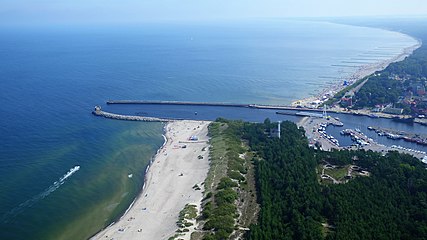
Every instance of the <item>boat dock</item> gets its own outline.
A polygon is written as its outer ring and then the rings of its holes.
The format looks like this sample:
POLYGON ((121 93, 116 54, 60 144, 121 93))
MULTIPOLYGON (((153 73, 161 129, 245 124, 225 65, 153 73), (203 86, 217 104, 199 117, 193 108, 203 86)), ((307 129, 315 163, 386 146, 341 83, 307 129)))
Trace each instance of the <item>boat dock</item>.
POLYGON ((408 154, 413 156, 422 160, 426 158, 426 152, 408 148, 393 145, 390 147, 380 144, 376 142, 372 139, 368 137, 359 130, 357 128, 356 130, 350 129, 346 129, 342 131, 341 130, 341 134, 346 135, 350 135, 353 141, 357 143, 355 146, 351 146, 350 149, 360 149, 371 150, 377 152, 382 152, 384 155, 386 152, 393 151, 399 151, 397 152, 408 154))
POLYGON ((380 136, 384 136, 390 139, 398 140, 399 139, 403 139, 404 141, 416 143, 422 145, 427 145, 427 135, 425 134, 410 133, 403 131, 397 131, 397 130, 378 127, 372 126, 368 126, 368 130, 374 131, 380 136))
POLYGON ((102 110, 100 106, 96 106, 94 111, 91 113, 94 114, 96 116, 113 119, 120 120, 135 121, 154 122, 167 122, 174 121, 171 119, 160 118, 150 117, 138 116, 126 115, 116 114, 103 111, 102 110))
POLYGON ((306 117, 297 123, 298 127, 302 127, 305 129, 307 137, 313 146, 321 147, 320 148, 327 151, 331 151, 333 149, 341 149, 338 140, 331 136, 326 133, 326 127, 329 125, 339 126, 339 127, 344 125, 336 119, 329 117, 330 118, 310 117, 306 117))
POLYGON ((312 146, 320 147, 323 150, 330 151, 334 149, 340 150, 345 149, 357 150, 358 149, 370 150, 384 154, 390 151, 397 151, 401 153, 405 153, 413 156, 420 159, 425 160, 427 157, 426 152, 402 147, 398 146, 393 146, 389 147, 378 143, 364 134, 358 129, 346 129, 340 132, 344 135, 350 135, 355 143, 351 146, 346 147, 340 146, 338 140, 327 134, 325 130, 328 125, 341 126, 337 120, 332 118, 326 119, 328 118, 306 117, 301 120, 297 125, 304 128, 307 136, 312 146))

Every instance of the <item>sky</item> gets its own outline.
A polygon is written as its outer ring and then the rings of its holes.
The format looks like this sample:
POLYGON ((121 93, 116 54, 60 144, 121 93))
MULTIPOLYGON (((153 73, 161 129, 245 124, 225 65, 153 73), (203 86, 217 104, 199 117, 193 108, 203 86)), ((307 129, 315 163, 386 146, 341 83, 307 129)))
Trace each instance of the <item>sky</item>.
POLYGON ((305 17, 335 17, 358 16, 427 16, 427 0, 0 0, 0 24, 6 25, 23 24, 59 24, 64 23, 69 24, 108 23, 132 23, 162 21, 192 21, 215 20, 226 20, 256 18, 282 18, 305 17))

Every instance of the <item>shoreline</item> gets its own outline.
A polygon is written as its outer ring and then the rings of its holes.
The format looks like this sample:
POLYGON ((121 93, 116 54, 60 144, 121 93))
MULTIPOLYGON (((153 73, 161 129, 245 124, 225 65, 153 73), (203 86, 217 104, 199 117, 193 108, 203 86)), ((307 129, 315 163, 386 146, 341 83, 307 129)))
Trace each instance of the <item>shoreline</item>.
POLYGON ((157 151, 155 155, 150 159, 149 163, 145 169, 144 172, 144 179, 142 187, 139 194, 135 197, 129 206, 122 215, 117 218, 118 219, 114 221, 106 227, 89 238, 91 239, 99 233, 104 230, 110 227, 123 218, 131 209, 135 203, 140 197, 145 188, 146 184, 146 178, 147 172, 148 172, 151 165, 153 164, 154 160, 156 157, 167 143, 167 139, 165 135, 166 133, 166 128, 167 124, 165 124, 163 128, 163 132, 162 136, 164 139, 164 141, 162 145, 157 151))
MULTIPOLYGON (((384 70, 386 68, 392 63, 401 61, 412 54, 417 49, 423 45, 421 40, 407 34, 398 32, 399 33, 408 36, 417 41, 417 43, 411 46, 402 49, 401 53, 388 59, 371 64, 363 65, 354 72, 345 77, 341 77, 332 83, 330 83, 321 91, 313 96, 306 97, 301 100, 297 100, 292 102, 291 106, 301 105, 302 106, 309 106, 310 103, 316 100, 321 100, 324 96, 328 95, 331 97, 346 87, 348 87, 340 83, 346 78, 349 82, 348 86, 354 85, 357 81, 366 77, 378 71, 384 70), (294 104, 297 102, 302 102, 298 104, 294 104)), ((144 182, 141 191, 132 202, 126 211, 119 217, 117 221, 113 221, 110 225, 96 233, 94 236, 90 237, 90 239, 110 239, 112 236, 115 239, 139 239, 145 235, 142 231, 137 233, 140 235, 125 235, 127 230, 120 232, 120 229, 116 229, 121 222, 126 221, 127 216, 132 214, 136 204, 142 199, 147 190, 150 186, 149 182, 152 178, 151 174, 155 174, 151 168, 155 163, 160 154, 171 140, 167 137, 168 127, 170 124, 188 121, 193 122, 200 122, 202 121, 182 120, 175 121, 166 123, 164 127, 164 134, 162 134, 165 140, 162 146, 157 151, 155 155, 151 159, 145 170, 144 182), (110 235, 105 235, 108 233, 114 233, 110 235), (116 235, 118 231, 120 234, 116 235)), ((135 230, 136 224, 130 224, 129 229, 135 230)), ((201 198, 197 205, 198 210, 200 211, 201 198)), ((157 121, 160 119, 150 119, 148 121, 157 121)), ((165 238, 173 236, 174 231, 172 234, 164 237, 165 238)), ((176 215, 174 223, 178 219, 178 215, 176 215)), ((157 232, 165 231, 162 229, 158 229, 157 232)), ((300 125, 304 118, 297 123, 300 125)), ((184 239, 188 239, 182 236, 180 237, 184 239)), ((179 229, 178 228, 175 224, 175 229, 179 229)), ((183 209, 182 208, 178 210, 178 212, 183 209)), ((142 120, 147 122, 147 119, 142 120)), ((193 204, 193 202, 187 202, 193 204)), ((190 235, 191 233, 185 235, 190 235)))
MULTIPOLYGON (((89 239, 166 239, 173 236, 178 228, 176 222, 179 216, 179 212, 184 208, 185 204, 196 204, 200 210, 203 189, 198 191, 192 188, 193 185, 202 183, 205 179, 209 168, 208 155, 209 151, 202 151, 203 148, 208 148, 208 144, 207 127, 210 122, 204 121, 181 120, 166 123, 164 128, 165 132, 163 135, 166 140, 163 145, 152 159, 145 170, 144 183, 141 191, 126 211, 119 219, 100 231, 89 239), (197 135, 201 140, 188 143, 181 143, 187 140, 189 136, 197 135), (198 160, 198 155, 204 157, 198 160)), ((191 231, 179 238, 190 239, 191 231)))
POLYGON ((416 38, 410 35, 396 31, 392 31, 409 37, 415 40, 417 43, 411 46, 406 47, 401 50, 400 54, 395 55, 388 59, 374 63, 360 66, 356 71, 352 73, 347 76, 339 77, 334 81, 332 83, 328 83, 319 93, 313 93, 312 92, 313 96, 309 96, 302 99, 296 100, 291 103, 291 106, 296 106, 317 107, 324 102, 333 97, 339 92, 349 86, 353 86, 357 81, 369 76, 373 74, 378 71, 381 71, 387 68, 390 64, 402 61, 408 57, 413 54, 414 51, 421 47, 423 43, 422 43, 421 39, 416 38), (343 80, 347 80, 349 84, 347 85, 343 85, 343 80), (316 102, 319 104, 312 104, 316 102))
POLYGON ((121 221, 130 210, 133 206, 135 202, 139 199, 143 192, 145 188, 146 184, 146 176, 149 169, 153 161, 160 152, 163 147, 167 144, 167 139, 165 135, 166 133, 167 122, 163 127, 163 131, 162 136, 164 139, 164 141, 162 145, 151 158, 147 166, 144 171, 144 179, 142 187, 138 194, 133 200, 125 211, 125 212, 120 215, 116 218, 108 225, 89 237, 88 239, 95 239, 95 237, 104 231, 108 229, 114 225, 118 222, 121 221))

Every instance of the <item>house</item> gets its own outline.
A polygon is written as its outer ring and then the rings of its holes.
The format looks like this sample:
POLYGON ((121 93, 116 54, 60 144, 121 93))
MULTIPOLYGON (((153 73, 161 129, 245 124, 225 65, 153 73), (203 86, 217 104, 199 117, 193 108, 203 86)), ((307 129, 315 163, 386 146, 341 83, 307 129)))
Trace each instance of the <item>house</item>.
POLYGON ((382 112, 386 106, 385 106, 382 104, 378 104, 374 106, 376 107, 371 110, 374 112, 382 112))
POLYGON ((420 85, 418 85, 416 89, 416 93, 418 96, 422 96, 426 94, 426 91, 424 86, 420 85))
POLYGON ((341 98, 341 103, 340 101, 341 106, 345 107, 349 107, 352 106, 352 98, 350 97, 345 97, 341 98))

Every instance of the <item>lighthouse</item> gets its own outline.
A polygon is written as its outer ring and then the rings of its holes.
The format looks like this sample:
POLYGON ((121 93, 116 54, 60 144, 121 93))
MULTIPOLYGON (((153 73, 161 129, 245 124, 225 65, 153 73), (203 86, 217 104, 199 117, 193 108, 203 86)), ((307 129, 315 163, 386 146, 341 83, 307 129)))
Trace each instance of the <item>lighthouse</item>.
POLYGON ((277 135, 280 140, 281 137, 281 121, 279 121, 278 124, 277 135))

